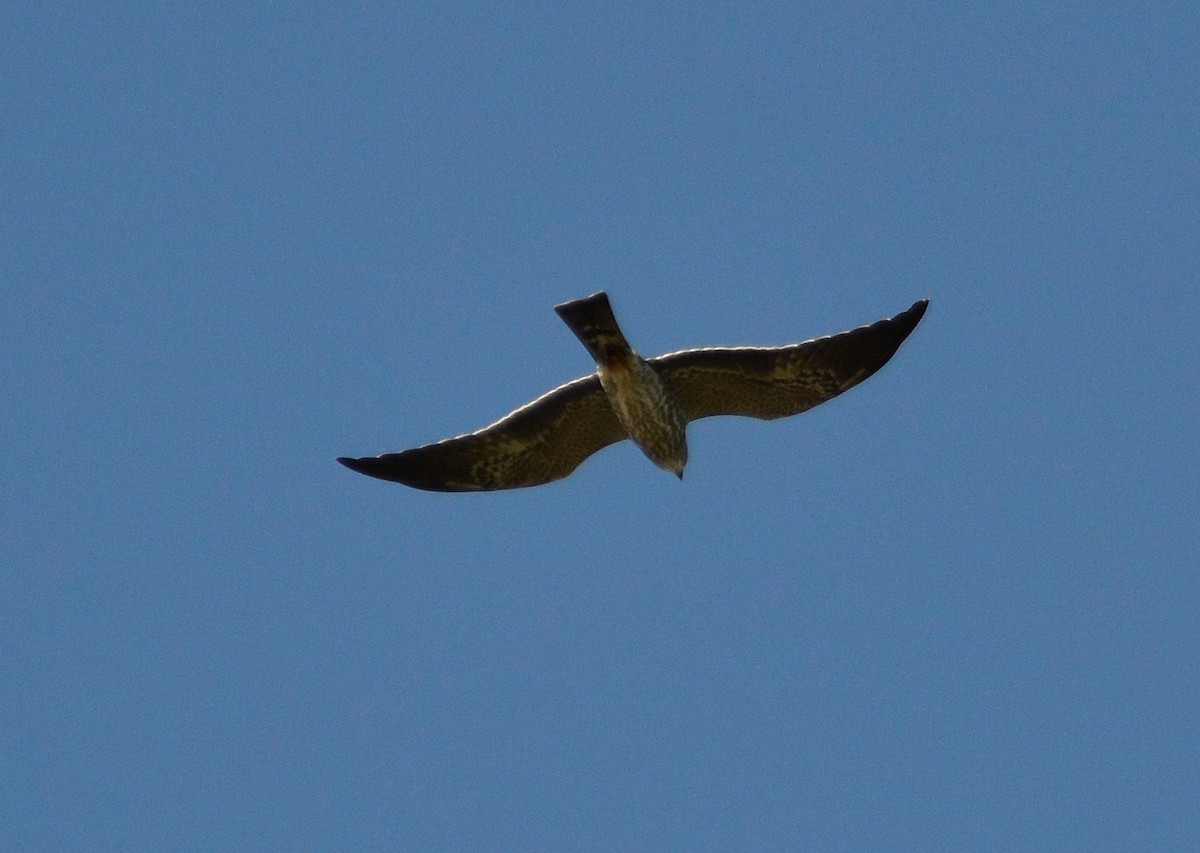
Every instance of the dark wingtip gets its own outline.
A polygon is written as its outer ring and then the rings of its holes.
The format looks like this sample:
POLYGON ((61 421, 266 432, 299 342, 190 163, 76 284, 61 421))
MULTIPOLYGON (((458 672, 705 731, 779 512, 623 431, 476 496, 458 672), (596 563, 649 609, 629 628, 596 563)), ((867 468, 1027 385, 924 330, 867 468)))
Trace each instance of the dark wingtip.
POLYGON ((360 471, 359 460, 355 458, 347 457, 337 457, 335 461, 354 471, 360 471))
POLYGON ((923 317, 928 306, 928 299, 917 300, 909 309, 892 317, 828 338, 831 346, 830 357, 834 362, 840 362, 851 380, 839 390, 845 391, 876 373, 892 358, 923 317))
POLYGON ((887 320, 881 321, 881 324, 885 324, 895 329, 895 349, 899 346, 915 328, 924 316, 929 304, 929 299, 922 299, 914 303, 910 308, 887 320))
POLYGON ((353 471, 374 478, 428 491, 456 492, 461 491, 479 491, 487 488, 469 479, 452 479, 435 463, 431 464, 421 453, 428 448, 418 448, 413 450, 379 456, 358 458, 338 457, 336 461, 353 471))
POLYGON ((337 461, 352 471, 376 478, 404 482, 395 478, 395 465, 389 465, 384 457, 375 456, 358 458, 346 457, 338 457, 337 461))
POLYGON ((352 471, 372 477, 390 481, 406 483, 406 479, 399 479, 400 472, 395 464, 388 464, 388 458, 376 456, 359 458, 343 457, 338 457, 337 461, 352 471))
POLYGON ((908 317, 912 327, 913 327, 922 319, 928 307, 929 303, 929 299, 921 299, 916 302, 908 309, 899 316, 904 317, 908 317))

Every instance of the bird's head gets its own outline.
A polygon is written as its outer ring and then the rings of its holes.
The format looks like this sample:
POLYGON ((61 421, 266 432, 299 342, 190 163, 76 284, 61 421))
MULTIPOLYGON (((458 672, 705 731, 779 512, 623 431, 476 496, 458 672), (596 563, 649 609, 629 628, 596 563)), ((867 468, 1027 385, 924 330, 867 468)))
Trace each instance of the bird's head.
POLYGON ((659 467, 674 474, 682 481, 683 475, 687 460, 687 449, 685 445, 671 454, 660 459, 654 460, 659 467))

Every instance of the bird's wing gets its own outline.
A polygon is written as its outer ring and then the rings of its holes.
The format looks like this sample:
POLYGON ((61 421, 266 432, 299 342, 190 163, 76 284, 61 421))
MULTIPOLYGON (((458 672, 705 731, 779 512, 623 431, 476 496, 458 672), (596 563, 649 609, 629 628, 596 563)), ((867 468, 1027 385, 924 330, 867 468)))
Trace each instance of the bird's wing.
POLYGON ((360 473, 422 489, 447 492, 509 489, 538 485, 565 477, 589 456, 608 445, 626 437, 595 374, 561 385, 489 426, 474 432, 398 453, 362 458, 338 458, 339 462, 360 473))
POLYGON ((648 360, 673 391, 687 421, 718 415, 743 415, 767 420, 797 414, 829 400, 872 375, 888 361, 923 316, 928 303, 924 299, 897 316, 842 333, 785 346, 769 348, 750 347, 693 349, 670 353, 648 360))

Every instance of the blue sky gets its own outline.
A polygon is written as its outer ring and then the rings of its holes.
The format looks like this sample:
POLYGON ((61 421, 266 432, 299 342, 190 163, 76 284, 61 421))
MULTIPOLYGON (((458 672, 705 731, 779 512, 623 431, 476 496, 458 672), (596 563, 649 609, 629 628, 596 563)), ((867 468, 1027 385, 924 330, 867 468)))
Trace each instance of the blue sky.
POLYGON ((989 10, 933 4, 327 4, 314 6, 121 3, 30 4, 9 11, 1 43, 0 405, 3 594, 0 598, 0 845, 7 849, 878 849, 1193 849, 1200 837, 1200 550, 1198 546, 1200 239, 1200 21, 1186 4, 1020 4, 989 10), (682 484, 623 442, 549 487, 481 495, 428 494, 351 474, 333 458, 403 449, 478 427, 592 366, 552 305, 604 288, 631 341, 646 355, 696 345, 786 343, 868 323, 930 297, 929 314, 887 368, 840 399, 793 420, 705 420, 690 429, 691 462, 682 484))

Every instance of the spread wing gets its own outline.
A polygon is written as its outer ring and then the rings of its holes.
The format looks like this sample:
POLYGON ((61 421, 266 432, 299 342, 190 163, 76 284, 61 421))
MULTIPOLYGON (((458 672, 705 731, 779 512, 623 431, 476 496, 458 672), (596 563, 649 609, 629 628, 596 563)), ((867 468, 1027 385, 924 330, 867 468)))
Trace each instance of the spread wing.
POLYGON ((925 313, 928 302, 924 299, 897 316, 842 333, 785 346, 769 348, 752 347, 691 349, 667 354, 649 360, 674 393, 687 421, 718 415, 740 415, 769 420, 801 413, 842 393, 875 373, 891 358, 925 313))
POLYGON ((568 476, 587 456, 626 437, 595 374, 564 384, 488 426, 475 432, 409 450, 373 457, 337 459, 344 465, 363 474, 425 490, 450 492, 506 489, 538 485, 568 476))

